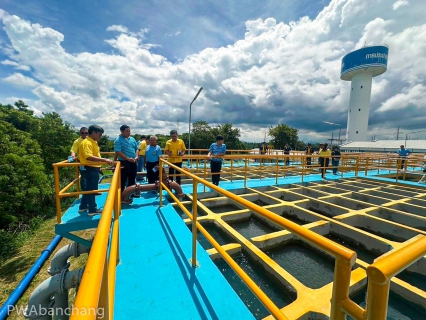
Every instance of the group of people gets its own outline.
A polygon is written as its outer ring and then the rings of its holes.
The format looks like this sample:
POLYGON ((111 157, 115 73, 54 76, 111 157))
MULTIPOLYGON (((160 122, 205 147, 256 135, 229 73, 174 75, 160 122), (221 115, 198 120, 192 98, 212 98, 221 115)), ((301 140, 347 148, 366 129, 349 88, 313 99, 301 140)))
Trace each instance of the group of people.
MULTIPOLYGON (((162 149, 157 143, 157 137, 153 135, 149 137, 142 135, 140 139, 139 144, 131 135, 131 128, 127 125, 120 126, 120 135, 114 140, 114 160, 101 157, 98 142, 105 131, 98 125, 91 125, 89 128, 85 127, 80 128, 80 137, 74 141, 71 151, 70 161, 80 161, 81 182, 80 182, 82 191, 93 191, 98 189, 99 176, 101 165, 95 163, 100 162, 104 162, 111 165, 115 164, 117 160, 120 161, 121 179, 120 183, 122 192, 128 186, 135 185, 138 179, 137 172, 141 172, 146 171, 146 176, 149 184, 155 183, 159 178, 159 160, 162 155, 162 149)), ((226 147, 223 136, 217 135, 216 142, 211 144, 207 158, 211 163, 212 183, 219 186, 220 174, 223 158, 226 152, 226 147)), ((164 150, 169 162, 176 167, 182 168, 183 158, 187 150, 184 141, 178 138, 178 134, 177 130, 170 130, 170 140, 167 141, 164 150)), ((97 208, 95 197, 99 193, 83 194, 79 208, 79 213, 88 212, 89 215, 99 214, 103 211, 97 208)), ((169 179, 173 181, 174 177, 178 184, 181 184, 181 174, 171 166, 169 168, 169 179)))

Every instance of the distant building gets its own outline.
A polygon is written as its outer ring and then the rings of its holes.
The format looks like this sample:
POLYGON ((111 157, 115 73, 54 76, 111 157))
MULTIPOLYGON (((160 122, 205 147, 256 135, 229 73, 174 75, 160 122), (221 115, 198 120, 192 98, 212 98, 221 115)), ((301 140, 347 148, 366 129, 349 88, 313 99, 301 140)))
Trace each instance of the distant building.
POLYGON ((361 141, 351 142, 341 145, 340 148, 342 152, 373 152, 394 153, 403 145, 413 153, 426 153, 426 140, 378 140, 374 141, 361 141))

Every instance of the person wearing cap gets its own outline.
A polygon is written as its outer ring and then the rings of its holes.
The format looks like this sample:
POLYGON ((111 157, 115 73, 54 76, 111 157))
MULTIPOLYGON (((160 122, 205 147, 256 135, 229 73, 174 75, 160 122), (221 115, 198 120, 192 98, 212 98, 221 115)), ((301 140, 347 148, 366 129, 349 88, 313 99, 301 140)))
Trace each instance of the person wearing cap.
MULTIPOLYGON (((182 168, 182 156, 184 156, 186 151, 186 147, 183 140, 178 138, 178 134, 177 130, 171 130, 170 135, 171 139, 166 142, 165 150, 165 154, 169 156, 168 161, 177 167, 182 168)), ((177 174, 175 181, 180 185, 181 183, 181 173, 170 166, 169 171, 169 178, 172 182, 175 174, 177 174)))
POLYGON ((411 153, 407 148, 406 150, 404 145, 401 145, 399 150, 397 152, 400 159, 399 162, 400 166, 399 169, 401 169, 401 170, 405 168, 405 163, 406 159, 410 154, 411 153))
MULTIPOLYGON (((305 154, 308 155, 312 155, 313 153, 313 149, 311 145, 311 143, 308 143, 307 147, 305 149, 305 154)), ((311 157, 308 157, 306 158, 307 166, 311 166, 311 157)))
POLYGON ((223 161, 221 157, 225 155, 226 151, 226 145, 222 142, 224 142, 224 140, 223 136, 219 135, 216 138, 216 143, 212 143, 209 149, 209 152, 207 156, 207 160, 210 161, 210 165, 212 177, 212 183, 216 185, 217 186, 219 185, 220 177, 220 173, 222 165, 222 161, 223 161))
POLYGON ((333 149, 332 154, 331 152, 332 160, 333 174, 336 175, 337 175, 338 168, 341 156, 341 154, 339 150, 338 146, 334 146, 333 149))

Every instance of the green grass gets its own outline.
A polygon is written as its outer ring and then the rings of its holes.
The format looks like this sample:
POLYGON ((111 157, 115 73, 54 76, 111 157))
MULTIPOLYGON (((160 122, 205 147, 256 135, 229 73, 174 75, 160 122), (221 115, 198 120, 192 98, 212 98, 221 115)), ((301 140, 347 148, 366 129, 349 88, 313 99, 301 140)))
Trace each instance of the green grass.
MULTIPOLYGON (((21 245, 13 256, 0 262, 0 305, 2 305, 32 266, 39 257, 41 253, 48 245, 55 236, 54 227, 56 223, 56 216, 40 222, 36 231, 17 236, 22 238, 18 241, 21 245)), ((30 295, 39 284, 50 277, 47 270, 54 255, 61 247, 73 242, 64 237, 50 257, 42 267, 26 291, 17 304, 18 307, 27 305, 30 295)), ((87 260, 87 253, 77 258, 72 257, 69 259, 71 263, 70 270, 74 270, 83 267, 87 260)), ((94 237, 95 229, 81 231, 76 234, 86 239, 90 239, 94 237)), ((22 316, 18 316, 16 313, 12 313, 8 319, 22 319, 22 316)), ((75 290, 69 290, 70 300, 73 301, 75 294, 75 290)))

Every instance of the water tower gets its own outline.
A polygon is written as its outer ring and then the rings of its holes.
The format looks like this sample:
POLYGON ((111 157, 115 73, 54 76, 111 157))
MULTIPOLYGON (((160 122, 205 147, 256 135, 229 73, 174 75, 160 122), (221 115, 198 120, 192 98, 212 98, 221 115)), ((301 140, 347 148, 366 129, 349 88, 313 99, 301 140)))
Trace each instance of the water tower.
POLYGON ((367 141, 368 118, 369 118, 372 78, 379 75, 383 74, 387 69, 388 51, 388 47, 384 46, 369 46, 352 52, 344 56, 342 60, 341 75, 341 80, 351 81, 351 89, 348 116, 346 137, 346 141, 367 141))

